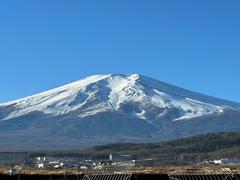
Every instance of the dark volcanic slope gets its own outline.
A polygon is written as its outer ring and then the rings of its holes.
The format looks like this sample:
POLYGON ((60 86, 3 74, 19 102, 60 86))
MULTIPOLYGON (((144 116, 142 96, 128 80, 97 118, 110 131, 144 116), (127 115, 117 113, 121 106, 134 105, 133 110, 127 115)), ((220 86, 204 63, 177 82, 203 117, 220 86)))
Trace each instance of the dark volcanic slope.
POLYGON ((206 133, 215 132, 240 132, 240 104, 207 96, 180 88, 143 76, 136 74, 130 75, 99 75, 91 76, 76 82, 39 94, 14 101, 0 104, 0 145, 3 150, 46 149, 73 149, 96 145, 123 142, 155 142, 206 133))

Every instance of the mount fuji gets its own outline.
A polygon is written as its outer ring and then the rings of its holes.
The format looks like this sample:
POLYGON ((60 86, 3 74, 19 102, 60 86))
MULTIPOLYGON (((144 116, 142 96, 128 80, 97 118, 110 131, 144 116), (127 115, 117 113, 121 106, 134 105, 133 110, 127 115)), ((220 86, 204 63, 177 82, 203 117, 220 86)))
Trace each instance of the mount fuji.
POLYGON ((179 138, 189 136, 214 132, 240 132, 240 104, 204 95, 161 82, 139 74, 110 74, 108 75, 94 75, 55 89, 31 96, 17 100, 0 104, 0 144, 1 150, 12 150, 77 149, 96 145, 112 143, 135 142, 155 142, 179 138))

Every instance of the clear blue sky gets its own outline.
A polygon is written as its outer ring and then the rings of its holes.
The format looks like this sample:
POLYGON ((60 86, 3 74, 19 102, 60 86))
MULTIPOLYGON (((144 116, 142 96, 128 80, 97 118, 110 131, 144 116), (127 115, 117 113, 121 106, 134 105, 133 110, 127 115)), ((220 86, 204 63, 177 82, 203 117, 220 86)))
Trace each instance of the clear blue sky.
POLYGON ((203 0, 199 1, 185 0, 97 0, 64 0, 42 0, 38 1, 28 0, 7 0, 0 2, 0 79, 1 88, 0 102, 3 102, 30 95, 62 85, 92 74, 107 73, 140 73, 162 81, 210 95, 240 102, 240 0, 203 0))

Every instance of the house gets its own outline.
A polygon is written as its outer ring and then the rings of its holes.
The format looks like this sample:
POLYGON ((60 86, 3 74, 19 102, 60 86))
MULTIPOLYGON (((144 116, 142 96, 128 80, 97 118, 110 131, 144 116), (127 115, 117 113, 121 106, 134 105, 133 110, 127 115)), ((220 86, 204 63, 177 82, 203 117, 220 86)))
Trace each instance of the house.
POLYGON ((38 168, 44 168, 44 163, 37 163, 36 166, 38 168))

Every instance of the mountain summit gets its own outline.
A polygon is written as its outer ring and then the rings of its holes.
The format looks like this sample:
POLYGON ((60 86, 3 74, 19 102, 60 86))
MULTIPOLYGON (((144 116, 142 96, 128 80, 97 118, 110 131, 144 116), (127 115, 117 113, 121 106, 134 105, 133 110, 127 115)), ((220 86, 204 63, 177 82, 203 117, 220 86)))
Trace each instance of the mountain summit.
POLYGON ((87 77, 83 79, 55 89, 7 103, 0 104, 0 137, 0 146, 9 149, 42 149, 65 148, 69 149, 78 148, 94 145, 110 143, 127 142, 148 142, 159 141, 198 134, 223 131, 240 131, 240 104, 220 99, 215 98, 190 91, 137 74, 110 74, 108 75, 96 75, 87 77))

